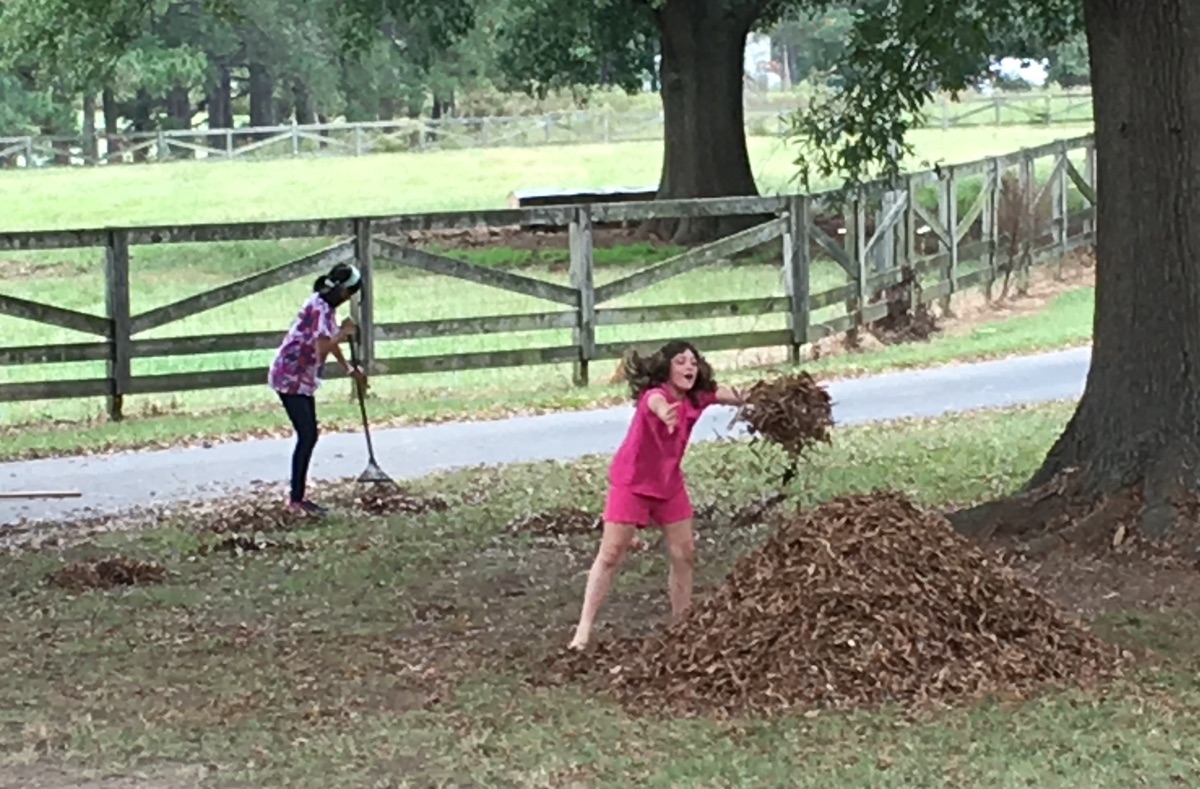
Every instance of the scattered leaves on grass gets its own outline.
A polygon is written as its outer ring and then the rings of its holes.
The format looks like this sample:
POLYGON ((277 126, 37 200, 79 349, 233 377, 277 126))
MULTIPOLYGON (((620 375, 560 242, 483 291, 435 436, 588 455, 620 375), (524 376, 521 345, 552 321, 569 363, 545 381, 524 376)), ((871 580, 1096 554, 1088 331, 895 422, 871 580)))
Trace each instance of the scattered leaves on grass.
POLYGON ((50 585, 73 592, 82 592, 94 589, 109 589, 121 586, 144 585, 154 585, 164 583, 169 575, 161 565, 118 556, 98 560, 73 562, 47 575, 46 580, 50 585))
POLYGON ((795 709, 875 707, 891 701, 914 707, 960 703, 991 694, 1018 698, 1047 685, 1088 685, 1119 674, 1124 658, 953 530, 943 516, 923 511, 898 492, 840 497, 790 519, 757 550, 741 558, 719 588, 695 603, 683 620, 646 639, 598 643, 583 654, 556 654, 546 661, 548 681, 583 679, 613 692, 632 712, 665 711, 688 715, 770 714, 795 709))
POLYGON ((198 552, 201 556, 217 553, 226 553, 239 556, 249 553, 255 553, 289 551, 302 551, 309 550, 309 546, 301 540, 283 540, 270 538, 259 532, 248 534, 231 534, 213 543, 202 546, 198 552))
POLYGON ((531 513, 516 517, 509 521, 504 528, 505 532, 515 536, 525 535, 538 536, 557 536, 583 534, 593 534, 603 526, 601 517, 576 508, 555 508, 546 511, 531 513))
POLYGON ((382 516, 405 513, 410 514, 424 514, 430 512, 442 512, 449 509, 449 504, 441 496, 421 496, 410 493, 399 487, 381 485, 367 488, 358 493, 354 505, 357 509, 373 515, 382 516))

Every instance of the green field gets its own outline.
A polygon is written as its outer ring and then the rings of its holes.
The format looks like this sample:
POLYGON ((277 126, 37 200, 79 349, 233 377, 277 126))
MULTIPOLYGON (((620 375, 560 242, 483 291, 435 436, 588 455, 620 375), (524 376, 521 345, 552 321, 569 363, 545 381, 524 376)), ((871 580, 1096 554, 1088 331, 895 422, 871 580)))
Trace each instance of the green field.
MULTIPOLYGON (((777 720, 663 720, 632 717, 608 699, 577 687, 535 688, 525 683, 542 657, 562 647, 570 636, 595 538, 591 535, 536 539, 505 534, 509 519, 556 507, 599 508, 606 457, 450 473, 417 481, 413 491, 445 496, 449 511, 382 519, 337 517, 321 529, 271 537, 306 541, 305 549, 233 555, 198 552, 218 538, 202 531, 217 515, 137 533, 102 535, 80 545, 0 556, 5 603, 0 622, 0 787, 34 786, 60 769, 70 777, 42 785, 76 786, 80 776, 138 774, 162 787, 570 786, 737 787, 1108 787, 1196 785, 1200 778, 1200 713, 1195 657, 1200 625, 1194 609, 1159 609, 1146 600, 1107 594, 1121 573, 1096 573, 1094 632, 1131 648, 1152 647, 1160 659, 1095 692, 1058 692, 913 715, 901 710, 787 716, 777 720), (172 574, 165 585, 74 595, 46 587, 41 578, 70 560, 115 554, 162 562, 172 574)), ((929 507, 968 504, 1012 490, 1034 469, 1070 414, 1066 405, 837 431, 832 445, 809 460, 793 493, 802 504, 881 487, 898 488, 929 507)), ((744 444, 694 446, 686 465, 697 502, 718 501, 723 514, 756 499, 773 484, 744 444)), ((598 638, 657 627, 666 613, 664 561, 653 551, 631 556, 603 614, 598 638)), ((727 529, 720 518, 700 532, 698 590, 719 582, 735 558, 761 543, 765 527, 727 529)))
MULTIPOLYGON (((659 168, 660 142, 618 145, 484 150, 251 163, 189 163, 0 173, 0 198, 6 206, 3 229, 209 222, 500 207, 511 188, 654 183, 659 168)), ((8 404, 2 408, 3 454, 136 445, 280 427, 273 398, 264 387, 129 398, 121 426, 98 424, 103 404, 96 399, 8 404)), ((604 384, 612 363, 596 364, 591 388, 574 389, 566 366, 377 378, 373 411, 380 419, 403 421, 593 404, 611 399, 615 391, 604 384)), ((135 247, 131 258, 134 314, 272 267, 323 245, 319 240, 135 247)), ((381 268, 376 277, 376 321, 386 322, 544 311, 544 302, 444 278, 381 268)), ((99 315, 105 310, 100 249, 46 253, 11 252, 0 255, 2 292, 99 315)), ((618 300, 612 306, 674 304, 708 299, 783 296, 783 282, 769 250, 738 265, 713 266, 618 300)), ((312 284, 301 280, 140 336, 161 337, 285 330, 312 284)), ((1058 126, 916 132, 914 166, 923 161, 961 162, 1087 133, 1088 127, 1058 126)), ((912 365, 1054 347, 1080 341, 1078 325, 1054 325, 1021 341, 937 344, 846 359, 824 368, 829 374, 860 368, 881 369, 902 359, 912 365)), ((379 356, 442 354, 569 344, 569 331, 432 339, 380 345, 379 356)), ((782 329, 783 315, 599 328, 598 343, 782 329)), ((525 274, 564 283, 564 247, 532 251, 500 247, 453 252, 472 263, 519 268, 525 274)), ((133 360, 134 376, 266 365, 270 351, 133 360)), ((597 285, 680 251, 670 246, 641 243, 597 250, 597 285)), ((763 191, 787 191, 792 156, 778 140, 750 139, 754 168, 763 191)), ((0 383, 102 377, 102 363, 73 363, 0 369, 0 383)), ((85 341, 81 334, 2 317, 0 325, 9 347, 85 341)), ((845 273, 825 259, 813 266, 812 293, 845 283, 845 273)), ((718 361, 725 370, 762 364, 760 352, 722 354, 718 361)), ((340 396, 328 397, 323 416, 331 425, 353 415, 340 396)), ((815 313, 813 321, 827 320, 843 313, 840 305, 815 313)), ((971 198, 966 183, 959 203, 971 198)))

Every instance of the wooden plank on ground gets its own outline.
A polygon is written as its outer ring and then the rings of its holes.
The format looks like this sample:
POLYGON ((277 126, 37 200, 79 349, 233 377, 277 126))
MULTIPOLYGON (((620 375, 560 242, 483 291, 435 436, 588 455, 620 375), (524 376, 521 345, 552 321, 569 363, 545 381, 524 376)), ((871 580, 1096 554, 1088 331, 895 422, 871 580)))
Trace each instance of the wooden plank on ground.
POLYGON ((403 265, 431 273, 450 277, 574 307, 578 304, 578 295, 574 289, 551 282, 475 265, 456 259, 405 246, 387 239, 375 238, 374 243, 376 256, 403 265))
POLYGON ((326 270, 339 263, 349 262, 354 259, 354 244, 350 241, 344 241, 277 267, 211 290, 182 299, 176 302, 141 313, 132 319, 132 333, 136 335, 239 300, 306 275, 326 270))
POLYGON ((710 243, 702 245, 661 262, 599 287, 595 290, 595 303, 600 304, 642 290, 666 280, 758 246, 781 236, 785 226, 785 219, 779 217, 710 243))

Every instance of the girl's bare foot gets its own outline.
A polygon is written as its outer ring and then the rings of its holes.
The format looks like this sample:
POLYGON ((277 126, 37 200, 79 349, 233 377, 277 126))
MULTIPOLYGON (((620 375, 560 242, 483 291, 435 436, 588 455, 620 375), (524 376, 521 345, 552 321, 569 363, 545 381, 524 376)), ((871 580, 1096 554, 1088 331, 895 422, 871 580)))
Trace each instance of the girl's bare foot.
POLYGON ((568 649, 574 651, 581 652, 587 647, 587 640, 582 640, 577 637, 568 645, 568 649))

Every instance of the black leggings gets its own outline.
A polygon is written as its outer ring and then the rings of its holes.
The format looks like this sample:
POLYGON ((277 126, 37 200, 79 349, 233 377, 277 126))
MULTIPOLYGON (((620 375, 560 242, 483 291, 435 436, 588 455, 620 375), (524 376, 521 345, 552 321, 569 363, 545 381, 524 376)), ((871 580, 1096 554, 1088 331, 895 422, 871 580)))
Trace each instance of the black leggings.
POLYGON ((292 458, 291 485, 290 499, 294 502, 304 501, 307 475, 310 463, 318 438, 318 428, 314 397, 310 395, 290 394, 279 394, 280 398, 287 414, 295 430, 297 439, 292 458))

